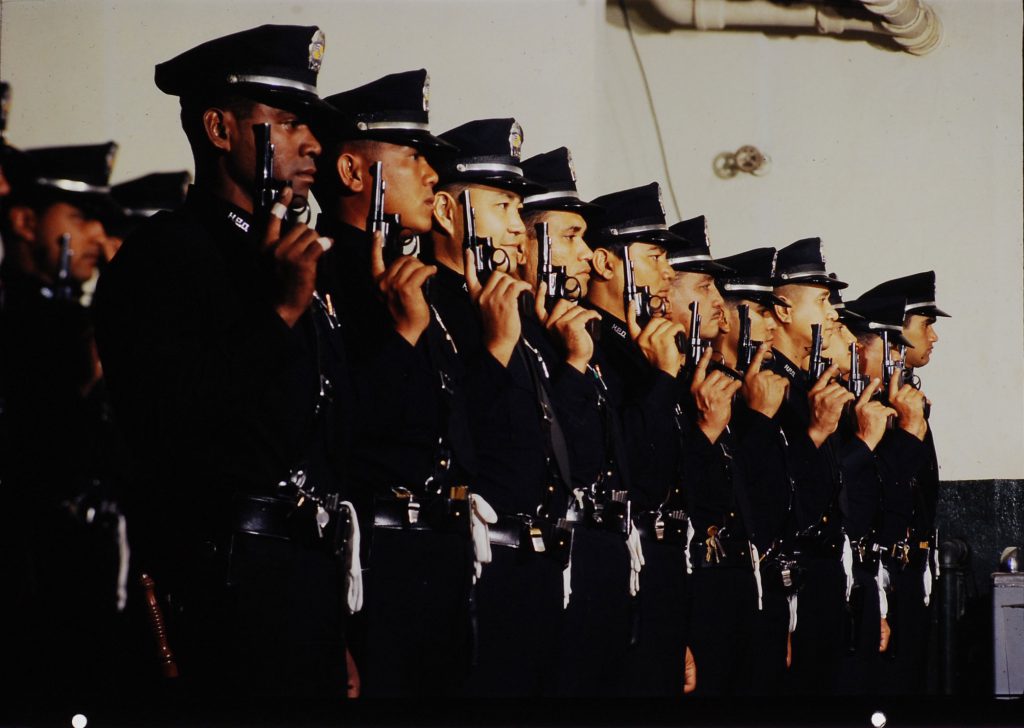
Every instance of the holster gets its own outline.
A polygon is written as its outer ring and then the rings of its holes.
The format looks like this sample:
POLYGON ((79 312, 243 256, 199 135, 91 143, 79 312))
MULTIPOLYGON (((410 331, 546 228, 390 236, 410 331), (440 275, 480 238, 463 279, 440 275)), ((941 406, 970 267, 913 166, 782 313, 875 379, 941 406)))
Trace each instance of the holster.
POLYGON ((467 487, 463 486, 450 487, 445 495, 433 495, 428 498, 416 498, 401 488, 403 494, 391 498, 379 497, 374 499, 374 509, 373 524, 375 528, 424 531, 433 531, 441 533, 461 533, 468 537, 470 512, 467 487))
POLYGON ((498 521, 489 526, 490 542, 495 545, 519 549, 541 554, 556 561, 563 569, 567 567, 570 559, 572 542, 572 532, 567 522, 563 520, 556 522, 530 516, 499 516, 498 521))

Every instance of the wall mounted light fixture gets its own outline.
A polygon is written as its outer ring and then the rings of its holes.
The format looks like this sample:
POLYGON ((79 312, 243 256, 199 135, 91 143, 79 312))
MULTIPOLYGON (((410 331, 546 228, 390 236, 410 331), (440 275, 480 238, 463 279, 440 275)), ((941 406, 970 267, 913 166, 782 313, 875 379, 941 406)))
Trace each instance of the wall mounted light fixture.
POLYGON ((723 152, 716 157, 713 162, 714 173, 720 178, 727 179, 734 177, 739 173, 747 173, 757 176, 763 176, 769 171, 771 164, 771 159, 754 146, 745 144, 734 152, 723 152))

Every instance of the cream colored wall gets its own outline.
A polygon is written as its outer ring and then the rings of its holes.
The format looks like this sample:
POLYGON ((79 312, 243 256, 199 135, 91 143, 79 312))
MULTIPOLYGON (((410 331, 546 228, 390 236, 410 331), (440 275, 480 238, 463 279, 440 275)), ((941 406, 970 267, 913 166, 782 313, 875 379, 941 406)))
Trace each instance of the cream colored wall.
MULTIPOLYGON (((936 52, 921 58, 881 50, 862 42, 813 37, 769 38, 757 33, 654 32, 638 28, 637 41, 651 81, 681 213, 709 215, 714 253, 722 255, 811 235, 823 237, 831 266, 859 292, 887 277, 933 268, 939 276, 939 300, 956 318, 942 321, 933 363, 921 373, 934 401, 933 418, 944 479, 1024 478, 1024 343, 1022 278, 1021 9, 1015 0, 930 0, 944 23, 945 39, 936 52), (770 175, 720 180, 710 172, 715 154, 753 142, 774 159, 770 175)), ((121 145, 114 181, 156 170, 190 167, 188 149, 177 123, 177 102, 152 86, 152 65, 209 38, 265 22, 319 24, 328 35, 320 89, 329 94, 399 70, 426 66, 432 75, 432 126, 440 131, 472 118, 514 115, 524 124, 527 156, 565 143, 574 150, 582 192, 589 196, 664 177, 637 69, 618 8, 596 0, 309 0, 294 3, 259 0, 7 0, 1 4, 0 75, 15 86, 9 139, 21 147, 117 140, 121 145)))

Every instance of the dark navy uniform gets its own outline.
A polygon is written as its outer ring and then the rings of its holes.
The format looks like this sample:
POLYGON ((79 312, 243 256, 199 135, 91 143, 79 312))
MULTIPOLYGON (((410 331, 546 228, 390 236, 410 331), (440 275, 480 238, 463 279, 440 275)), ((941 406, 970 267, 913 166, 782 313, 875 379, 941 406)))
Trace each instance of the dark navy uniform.
MULTIPOLYGON (((427 131, 429 80, 425 69, 388 75, 359 87, 327 97, 326 101, 349 116, 354 125, 324 131, 329 152, 321 158, 317 190, 327 211, 319 219, 318 230, 336 241, 321 262, 318 288, 333 301, 349 354, 356 395, 352 456, 353 491, 363 517, 364 549, 367 558, 365 623, 353 640, 364 696, 416 695, 437 696, 460 692, 469 667, 469 591, 472 563, 466 490, 474 464, 462 391, 463 370, 437 311, 414 347, 397 333, 371 273, 370 220, 357 228, 333 214, 338 184, 335 161, 345 142, 364 140, 412 147, 435 162, 455 149, 427 131)), ((385 246, 402 245, 399 224, 389 231, 385 246)))
MULTIPOLYGON (((635 527, 639 531, 644 560, 635 607, 633 645, 627 657, 626 693, 631 696, 679 696, 682 692, 688 631, 688 588, 685 556, 688 527, 685 498, 680 477, 680 444, 676 408, 676 378, 652 367, 628 333, 627 324, 610 313, 599 309, 602 317, 594 364, 606 382, 609 400, 619 413, 630 473, 629 494, 635 527)), ((605 210, 593 232, 593 247, 605 247, 619 252, 632 241, 665 246, 682 241, 667 229, 657 183, 644 186, 606 195, 591 201, 605 210)))
MULTIPOLYGON (((677 397, 681 408, 682 476, 693 533, 690 549, 693 572, 690 591, 692 625, 690 644, 698 669, 697 695, 749 694, 754 688, 755 633, 758 628, 759 597, 750 540, 753 513, 749 503, 745 469, 740 453, 740 443, 728 427, 713 444, 697 425, 696 403, 690 392, 695 362, 689 362, 679 379, 677 397)), ((705 216, 698 217, 672 225, 671 230, 687 240, 669 251, 669 262, 677 272, 724 276, 731 272, 727 266, 712 260, 705 216)))
MULTIPOLYGON (((342 492, 347 422, 341 415, 348 392, 342 344, 324 307, 315 302, 291 328, 277 315, 267 293, 271 288, 253 216, 197 186, 181 209, 152 217, 129 238, 101 278, 96 297, 98 343, 115 404, 133 447, 138 487, 132 502, 138 521, 140 567, 151 573, 165 599, 169 636, 185 682, 209 694, 345 696, 345 569, 349 510, 337 502, 342 492)), ((264 26, 206 43, 156 68, 158 85, 168 93, 185 97, 207 84, 305 113, 324 108, 312 88, 323 50, 323 34, 314 27, 264 26)))
MULTIPOLYGON (((845 542, 839 504, 841 473, 831 437, 817 448, 806 432, 810 423, 809 390, 813 385, 807 373, 774 348, 769 368, 790 381, 788 394, 775 417, 787 440, 787 458, 795 485, 794 512, 795 535, 790 538, 791 547, 799 552, 802 586, 798 595, 797 625, 792 635, 792 663, 790 678, 796 692, 827 693, 835 691, 843 651, 844 619, 846 612, 846 575, 841 561, 845 542)), ((846 285, 827 276, 820 248, 820 239, 800 240, 778 251, 776 286, 787 284, 807 284, 831 287, 846 285)))
MULTIPOLYGON (((887 492, 884 507, 885 532, 879 542, 888 549, 887 561, 890 583, 890 624, 892 631, 888 660, 883 661, 882 692, 900 694, 923 693, 926 688, 927 659, 934 612, 932 591, 938 574, 938 536, 935 530, 935 516, 938 497, 939 474, 932 430, 930 422, 923 442, 901 431, 892 431, 879 446, 879 456, 883 459, 893 485, 887 492)), ((904 316, 949 317, 937 304, 935 272, 927 271, 886 281, 864 293, 861 298, 893 296, 905 298, 904 316)), ((904 381, 919 387, 919 380, 910 369, 903 373, 904 381)))
MULTIPOLYGON (((473 589, 474 662, 468 684, 471 696, 533 696, 553 694, 557 688, 558 644, 562 618, 562 584, 571 545, 570 531, 561 529, 557 519, 565 512, 568 468, 556 461, 566 456, 552 451, 560 430, 550 399, 550 367, 539 349, 530 342, 529 322, 523 319, 523 333, 506 367, 501 365, 485 348, 479 314, 467 290, 463 275, 439 263, 439 272, 431 281, 430 298, 453 341, 466 372, 463 383, 477 466, 472 492, 483 498, 498 513, 498 522, 490 526, 492 562, 485 565, 473 589)), ((465 184, 502 189, 524 194, 543 191, 542 187, 525 179, 519 166, 522 130, 512 118, 470 121, 439 136, 460 150, 457 155, 441 164, 439 186, 465 184)))
MULTIPOLYGON (((599 697, 621 695, 630 637, 630 558, 626 543, 630 522, 628 467, 618 411, 610 400, 606 382, 592 364, 583 373, 563 361, 556 353, 539 322, 530 315, 527 336, 553 366, 551 374, 552 399, 565 436, 571 464, 572 499, 565 517, 574 531, 570 583, 571 595, 565 614, 559 682, 559 695, 599 697)), ((547 192, 524 197, 524 211, 538 213, 557 211, 588 217, 600 212, 597 207, 580 199, 570 151, 563 146, 523 161, 524 174, 547 187, 547 192)), ((550 278, 538 270, 538 280, 546 281, 550 307, 558 296, 573 298, 573 283, 553 263, 550 278)), ((539 266, 542 240, 537 236, 539 266)))
MULTIPOLYGON (((128 460, 120 432, 113 419, 97 359, 91 312, 81 304, 82 284, 73 278, 69 255, 62 255, 57 269, 34 272, 20 269, 16 256, 3 262, 0 301, 0 432, 0 479, 5 502, 0 529, 0 559, 9 592, 0 609, 0 640, 5 646, 0 672, 15 697, 60 698, 107 693, 128 676, 123 660, 128 554, 125 519, 118 502, 128 480, 128 460)), ((85 220, 107 223, 115 209, 108 186, 114 143, 50 148, 21 152, 22 174, 15 182, 14 204, 33 208, 40 219, 56 202, 74 206, 85 220)), ((50 244, 39 236, 35 245, 50 244)))

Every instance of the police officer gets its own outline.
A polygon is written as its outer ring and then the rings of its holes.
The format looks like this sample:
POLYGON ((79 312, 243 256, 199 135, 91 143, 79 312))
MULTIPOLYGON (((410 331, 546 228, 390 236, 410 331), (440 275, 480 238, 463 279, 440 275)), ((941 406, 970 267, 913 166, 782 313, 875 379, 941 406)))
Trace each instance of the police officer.
POLYGON ((628 654, 625 691, 628 695, 678 696, 685 686, 692 691, 698 676, 687 646, 686 505, 680 484, 679 436, 675 414, 677 378, 684 359, 675 340, 683 327, 651 312, 663 312, 673 274, 667 259, 668 247, 682 240, 668 229, 657 182, 601 196, 591 201, 603 211, 592 228, 593 270, 586 302, 601 314, 599 341, 592 366, 602 375, 611 402, 620 419, 629 466, 632 506, 635 532, 634 553, 642 552, 643 567, 634 586, 632 645, 628 654), (635 284, 627 289, 627 279, 635 284))
POLYGON ((112 144, 37 149, 24 152, 5 220, 8 254, 2 268, 4 287, 0 319, 0 400, 5 403, 3 418, 9 431, 0 468, 6 502, 3 532, 10 548, 2 548, 12 594, 2 626, 14 644, 4 658, 14 684, 24 684, 31 693, 51 691, 58 695, 104 690, 113 670, 117 644, 115 633, 126 598, 127 547, 124 518, 116 504, 127 477, 127 461, 120 435, 112 420, 97 356, 90 312, 81 305, 81 285, 91 277, 103 255, 104 226, 118 209, 107 186, 116 145, 112 144), (67 644, 80 645, 68 654, 67 644))
POLYGON ((795 241, 777 252, 774 294, 789 306, 775 305, 772 310, 777 324, 769 369, 789 380, 789 394, 775 417, 783 431, 787 445, 786 455, 794 483, 794 534, 790 540, 791 548, 798 551, 803 584, 796 598, 795 630, 792 623, 792 665, 789 675, 794 691, 812 693, 827 693, 835 691, 842 651, 847 579, 842 559, 845 541, 839 509, 840 470, 830 437, 835 432, 845 404, 853 398, 850 392, 832 380, 838 368, 831 366, 813 381, 806 370, 812 343, 812 326, 818 326, 824 347, 830 343, 837 315, 829 301, 829 290, 847 285, 827 275, 821 242, 817 237, 795 241))
MULTIPOLYGON (((889 558, 893 598, 890 608, 892 632, 891 663, 884 663, 883 688, 884 692, 919 693, 925 690, 925 670, 932 610, 931 595, 938 568, 938 538, 934 527, 938 488, 938 468, 930 422, 923 425, 922 453, 915 455, 916 447, 905 437, 891 439, 902 446, 892 453, 887 442, 883 441, 883 451, 906 489, 912 500, 901 508, 885 507, 886 516, 902 510, 902 515, 892 519, 892 530, 882 546, 898 545, 898 559, 889 558)), ((939 339, 933 328, 937 318, 950 316, 937 307, 936 280, 933 270, 889 280, 869 290, 860 297, 906 297, 902 334, 911 346, 904 351, 903 382, 915 388, 922 386, 915 369, 929 364, 934 345, 939 339)), ((909 392, 901 387, 900 392, 909 399, 909 392)), ((922 433, 920 424, 914 432, 922 433)), ((928 404, 924 411, 927 419, 928 404)))
POLYGON ((526 280, 533 281, 539 314, 547 328, 558 331, 568 357, 563 363, 549 347, 549 358, 556 363, 552 376, 554 405, 563 428, 570 455, 573 496, 566 516, 573 530, 569 601, 565 615, 558 694, 569 696, 621 696, 629 635, 631 561, 626 539, 632 528, 628 498, 628 468, 618 415, 611 405, 602 377, 590 363, 595 349, 587 324, 600 318, 596 311, 575 304, 589 290, 591 250, 586 241, 588 219, 600 211, 579 197, 571 154, 565 146, 523 161, 524 174, 544 185, 548 191, 525 197, 523 217, 527 233, 526 280))
MULTIPOLYGON (((879 652, 887 649, 888 629, 886 600, 880 590, 878 550, 875 546, 883 526, 882 506, 891 485, 887 484, 880 444, 887 436, 888 424, 897 413, 891 398, 874 396, 883 386, 888 393, 888 383, 882 375, 881 367, 866 368, 866 374, 856 376, 853 367, 854 356, 860 362, 863 347, 849 345, 851 330, 876 332, 885 329, 895 345, 900 336, 898 324, 886 323, 891 317, 886 308, 864 302, 857 310, 843 304, 839 292, 833 290, 832 302, 841 306, 832 346, 827 350, 840 373, 846 373, 845 387, 858 399, 841 420, 835 439, 843 480, 843 490, 840 497, 845 532, 851 543, 852 581, 848 597, 846 629, 846 647, 838 689, 847 693, 876 693, 879 668, 879 652)), ((893 311, 893 304, 901 316, 902 299, 889 305, 888 311, 893 311)))
POLYGON ((325 99, 353 121, 323 130, 327 150, 318 161, 317 198, 323 209, 317 228, 336 242, 321 262, 320 289, 337 311, 359 393, 351 470, 369 547, 365 636, 357 654, 364 696, 454 694, 462 688, 469 665, 469 585, 472 566, 466 488, 473 465, 464 401, 457 391, 461 366, 439 318, 426 300, 425 285, 438 269, 415 258, 415 236, 426 237, 431 227, 437 158, 453 155, 455 148, 428 132, 429 77, 424 69, 390 75, 325 99), (374 241, 370 232, 386 218, 386 240, 374 241))
POLYGON ((551 400, 550 368, 542 352, 526 338, 519 297, 531 286, 510 274, 525 262, 525 228, 520 213, 523 195, 543 192, 545 188, 525 178, 520 165, 523 130, 514 119, 482 119, 468 122, 439 136, 460 151, 441 165, 434 207, 432 255, 439 272, 431 282, 431 299, 452 340, 467 373, 463 381, 478 467, 473 486, 473 528, 477 577, 474 589, 475 629, 475 661, 467 688, 471 695, 538 696, 556 691, 558 643, 563 602, 563 573, 569 563, 570 533, 559 520, 568 502, 568 455, 551 400))
POLYGON ((332 113, 314 91, 324 51, 324 34, 316 27, 266 25, 208 41, 156 67, 156 86, 180 99, 182 125, 193 151, 197 179, 182 208, 150 218, 128 239, 101 278, 96 297, 98 342, 116 407, 130 437, 137 465, 139 557, 158 585, 182 679, 209 698, 235 694, 345 696, 344 615, 361 600, 349 529, 350 510, 342 504, 339 459, 344 455, 344 419, 338 416, 347 385, 331 315, 314 298, 316 263, 330 243, 291 215, 303 207, 321 150, 309 121, 332 113), (272 149, 273 178, 257 179, 257 160, 272 149), (256 150, 256 137, 269 124, 269 147, 256 150))
POLYGON ((743 374, 743 385, 733 405, 729 428, 734 441, 732 467, 741 473, 743 488, 736 491, 757 563, 754 574, 758 589, 758 605, 749 647, 751 672, 749 685, 736 686, 758 694, 779 694, 786 672, 790 616, 788 600, 792 587, 784 584, 775 560, 779 546, 789 527, 793 494, 789 470, 785 456, 785 437, 774 418, 788 390, 789 381, 763 365, 764 359, 773 344, 778 323, 771 313, 774 306, 786 304, 772 293, 776 254, 774 248, 758 248, 716 261, 732 271, 718 275, 717 284, 723 296, 726 325, 712 343, 716 351, 721 353, 723 364, 743 374))

